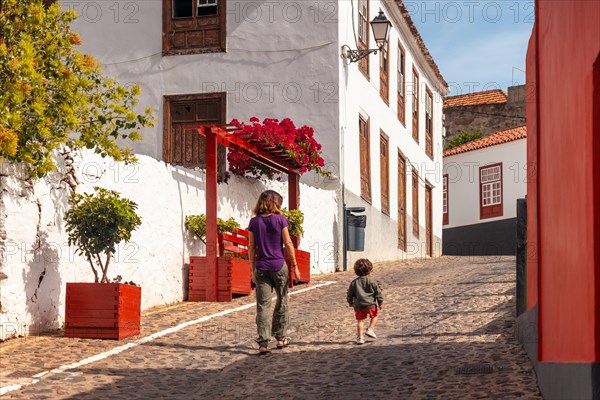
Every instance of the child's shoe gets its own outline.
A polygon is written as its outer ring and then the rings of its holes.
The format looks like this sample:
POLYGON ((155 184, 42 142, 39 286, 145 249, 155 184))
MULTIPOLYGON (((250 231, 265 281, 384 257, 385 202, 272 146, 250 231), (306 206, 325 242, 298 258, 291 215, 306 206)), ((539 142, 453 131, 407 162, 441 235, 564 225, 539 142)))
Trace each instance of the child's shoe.
POLYGON ((372 328, 368 328, 365 332, 366 335, 372 338, 377 338, 377 336, 372 328))
POLYGON ((356 340, 356 344, 360 345, 365 343, 365 341, 364 337, 359 336, 356 340))

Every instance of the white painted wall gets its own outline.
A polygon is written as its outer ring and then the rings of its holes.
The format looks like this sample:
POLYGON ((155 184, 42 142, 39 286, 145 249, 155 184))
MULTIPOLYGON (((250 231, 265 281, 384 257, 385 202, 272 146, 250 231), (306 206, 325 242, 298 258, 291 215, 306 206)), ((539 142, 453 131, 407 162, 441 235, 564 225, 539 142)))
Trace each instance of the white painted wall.
MULTIPOLYGON (((425 256, 425 180, 433 187, 433 234, 437 243, 434 247, 436 256, 441 254, 442 213, 442 184, 441 177, 442 155, 442 106, 441 93, 435 89, 441 85, 425 61, 395 4, 370 0, 370 20, 375 17, 379 9, 383 10, 393 26, 390 36, 390 61, 389 106, 381 99, 380 92, 379 54, 370 56, 370 81, 358 69, 358 62, 346 66, 340 61, 340 124, 342 135, 342 174, 347 192, 348 206, 367 206, 367 230, 365 253, 374 260, 388 260, 408 257, 408 258, 425 256), (360 200, 360 165, 358 132, 359 115, 370 118, 371 181, 372 205, 360 200), (407 232, 409 244, 406 253, 397 249, 398 237, 398 150, 405 156, 409 165, 407 169, 407 232), (390 217, 381 213, 380 161, 379 157, 380 129, 389 136, 390 206, 390 217), (399 39, 406 52, 406 127, 397 119, 397 48, 399 39), (430 159, 425 152, 425 89, 427 85, 434 95, 434 159, 430 159), (412 137, 412 69, 414 65, 420 76, 420 135, 418 144, 412 137), (412 211, 411 166, 417 169, 421 179, 419 190, 419 222, 422 228, 418 239, 412 235, 412 211)), ((352 20, 354 15, 354 27, 358 29, 356 17, 358 3, 354 0, 354 6, 349 2, 339 2, 340 14, 340 46, 345 44, 356 50, 352 20)), ((351 253, 351 260, 364 256, 364 253, 351 253)), ((371 48, 377 46, 370 33, 371 48)))
POLYGON ((335 67, 338 59, 337 41, 336 2, 321 0, 309 1, 250 2, 243 0, 227 0, 227 53, 162 56, 162 0, 137 2, 122 1, 108 2, 83 2, 61 1, 64 8, 72 8, 81 15, 72 27, 81 35, 83 42, 82 51, 92 53, 101 63, 105 72, 123 82, 134 82, 141 85, 142 93, 140 104, 152 106, 159 118, 155 128, 146 130, 143 143, 136 145, 136 152, 162 159, 163 99, 164 95, 227 92, 227 121, 236 118, 244 122, 254 115, 261 120, 266 117, 281 118, 290 117, 296 124, 313 126, 317 140, 324 146, 324 155, 327 163, 338 164, 338 72, 335 67))
MULTIPOLYGON (((141 156, 139 164, 128 166, 103 159, 95 155, 86 153, 85 157, 75 157, 75 172, 80 182, 77 192, 91 192, 94 185, 116 190, 139 205, 138 212, 142 217, 142 225, 133 234, 130 243, 121 243, 109 268, 109 279, 121 274, 124 281, 133 281, 142 286, 142 309, 181 301, 186 290, 189 255, 201 255, 205 249, 184 231, 183 224, 186 215, 205 213, 205 176, 202 170, 193 171, 169 165, 147 156, 141 156)), ((9 278, 0 281, 0 338, 40 331, 60 326, 64 321, 65 286, 67 282, 93 282, 93 274, 86 260, 69 247, 63 219, 67 206, 66 200, 70 190, 62 180, 64 176, 58 172, 35 182, 27 181, 17 169, 3 165, 2 194, 7 235, 1 269, 9 278)), ((335 193, 301 184, 301 191, 304 201, 300 208, 306 215, 304 227, 306 233, 300 244, 300 248, 311 252, 311 274, 335 271, 331 231, 322 226, 335 226, 336 210, 335 193), (310 204, 321 204, 316 211, 310 204)), ((267 188, 276 190, 285 195, 288 186, 285 182, 269 181, 264 182, 233 177, 229 184, 219 184, 218 215, 223 218, 234 217, 243 227, 247 226, 258 195, 267 188)))
POLYGON ((448 228, 512 218, 516 218, 516 200, 525 197, 527 177, 526 167, 527 163, 526 152, 526 139, 522 139, 514 141, 450 156, 444 157, 444 174, 448 174, 449 202, 449 224, 443 227, 448 228), (502 161, 503 189, 503 215, 499 217, 480 219, 479 196, 479 168, 486 165, 498 163, 502 161))

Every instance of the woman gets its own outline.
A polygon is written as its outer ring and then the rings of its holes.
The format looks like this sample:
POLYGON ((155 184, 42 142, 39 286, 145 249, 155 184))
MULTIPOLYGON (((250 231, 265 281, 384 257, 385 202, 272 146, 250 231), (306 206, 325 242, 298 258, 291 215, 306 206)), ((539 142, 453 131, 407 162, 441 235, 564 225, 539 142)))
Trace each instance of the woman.
POLYGON ((287 252, 297 280, 301 277, 296 263, 294 249, 288 230, 289 220, 279 212, 284 197, 274 191, 268 190, 260 195, 254 210, 254 215, 249 224, 249 257, 252 267, 252 279, 256 286, 257 315, 256 319, 258 332, 259 354, 265 354, 269 353, 268 343, 273 335, 277 339, 277 349, 282 349, 290 343, 290 338, 286 336, 288 325, 288 306, 287 302, 289 273, 284 256, 283 247, 287 252), (273 289, 277 293, 277 299, 271 322, 270 312, 273 289))

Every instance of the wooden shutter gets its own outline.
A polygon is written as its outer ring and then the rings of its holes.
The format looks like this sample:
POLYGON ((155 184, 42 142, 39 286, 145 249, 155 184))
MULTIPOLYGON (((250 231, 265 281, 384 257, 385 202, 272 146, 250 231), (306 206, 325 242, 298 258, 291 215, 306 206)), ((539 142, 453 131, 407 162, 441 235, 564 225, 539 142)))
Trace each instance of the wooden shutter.
POLYGON ((387 135, 381 130, 380 137, 380 168, 381 190, 381 205, 383 213, 389 215, 390 211, 389 178, 389 140, 387 135))
POLYGON ((361 197, 368 202, 371 203, 371 192, 370 169, 370 154, 369 131, 369 122, 364 120, 361 116, 359 119, 359 140, 360 162, 361 192, 361 197))
POLYGON ((200 7, 200 2, 196 0, 163 0, 163 54, 187 54, 209 52, 220 52, 225 51, 226 45, 226 0, 218 0, 213 8, 200 7), (201 15, 204 10, 211 10, 207 15, 201 15))
POLYGON ((380 95, 384 101, 389 104, 389 40, 380 52, 380 95))
POLYGON ((405 84, 406 80, 405 67, 405 51, 398 40, 398 56, 397 79, 397 113, 399 121, 405 126, 405 84))
POLYGON ((419 193, 419 178, 416 170, 413 167, 412 174, 412 217, 413 233, 416 238, 420 237, 419 236, 419 202, 418 191, 419 193))
MULTIPOLYGON (((369 0, 358 0, 358 49, 363 50, 367 50, 369 47, 370 27, 369 20, 369 0)), ((359 70, 364 74, 367 79, 369 79, 369 55, 359 60, 358 65, 359 70)))
POLYGON ((406 229, 406 160, 399 151, 398 153, 398 247, 405 252, 407 248, 406 229))
MULTIPOLYGON (((165 131, 163 141, 163 160, 171 164, 184 166, 190 168, 199 167, 204 169, 206 165, 205 154, 205 138, 192 130, 185 128, 189 126, 206 125, 220 125, 225 123, 226 99, 225 93, 212 93, 208 94, 173 96, 166 97, 165 108, 165 131)), ((224 173, 225 161, 225 148, 219 148, 218 152, 219 174, 224 173)))
POLYGON ((433 95, 427 86, 426 91, 426 114, 425 118, 426 142, 426 153, 429 157, 433 159, 433 95))
POLYGON ((412 129, 413 139, 419 144, 419 100, 420 102, 419 95, 419 76, 416 70, 413 67, 413 87, 412 89, 413 93, 412 97, 413 101, 412 114, 412 129))

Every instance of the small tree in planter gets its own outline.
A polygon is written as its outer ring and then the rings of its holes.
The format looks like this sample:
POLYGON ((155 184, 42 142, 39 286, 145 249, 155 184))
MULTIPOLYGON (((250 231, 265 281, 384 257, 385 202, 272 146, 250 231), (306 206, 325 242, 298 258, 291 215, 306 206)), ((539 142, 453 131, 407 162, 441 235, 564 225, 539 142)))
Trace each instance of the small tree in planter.
POLYGON ((111 258, 120 242, 130 240, 131 234, 141 223, 140 217, 136 214, 137 204, 128 199, 120 197, 118 192, 98 187, 94 187, 96 194, 83 194, 73 193, 69 199, 70 209, 65 213, 66 229, 69 239, 69 245, 76 245, 79 254, 86 258, 95 276, 95 283, 67 283, 67 292, 65 322, 65 335, 69 337, 87 337, 120 339, 139 334, 141 294, 141 288, 132 284, 122 284, 117 281, 110 283, 107 274, 111 258))
POLYGON ((306 282, 307 284, 310 280, 310 253, 299 249, 300 237, 304 235, 303 225, 304 221, 304 214, 298 209, 290 210, 283 208, 281 213, 289 220, 289 225, 288 230, 295 248, 295 256, 301 276, 301 282, 306 282))
POLYGON ((302 211, 296 209, 292 210, 288 210, 285 208, 281 209, 283 215, 288 219, 289 223, 288 231, 289 231, 291 237, 296 239, 298 243, 294 243, 296 248, 298 247, 300 239, 304 234, 303 226, 304 220, 304 215, 302 211))
MULTIPOLYGON (((218 265, 217 294, 218 301, 232 301, 232 294, 249 294, 251 290, 251 266, 247 257, 248 231, 240 229, 240 225, 233 217, 225 221, 217 217, 217 226, 219 249, 218 265)), ((190 256, 189 287, 188 300, 193 301, 205 301, 208 297, 206 291, 212 289, 207 286, 207 282, 212 281, 209 275, 213 272, 208 270, 206 256, 190 256)), ((205 243, 206 231, 206 216, 203 214, 186 216, 184 225, 186 230, 205 243)))
MULTIPOLYGON (((190 215, 186 216, 184 226, 187 231, 193 233, 195 237, 199 239, 206 244, 205 240, 206 234, 206 217, 204 213, 199 215, 190 215)), ((217 230, 218 234, 233 233, 240 228, 240 224, 232 217, 225 221, 220 218, 217 218, 217 230)))

